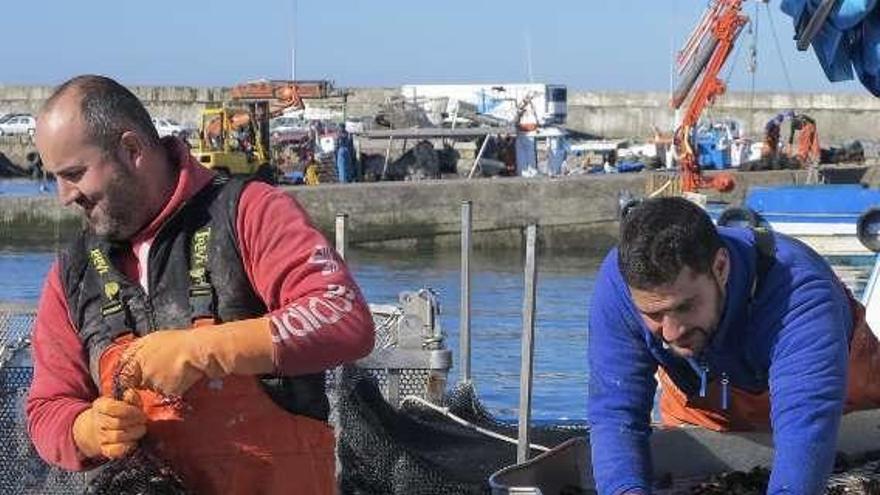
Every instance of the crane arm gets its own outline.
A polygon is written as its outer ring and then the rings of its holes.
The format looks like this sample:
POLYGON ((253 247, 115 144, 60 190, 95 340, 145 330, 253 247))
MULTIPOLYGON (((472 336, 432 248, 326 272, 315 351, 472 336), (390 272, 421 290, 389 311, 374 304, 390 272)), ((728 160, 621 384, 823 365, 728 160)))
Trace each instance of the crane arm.
POLYGON ((298 110, 304 108, 302 97, 297 83, 290 81, 255 81, 236 85, 230 91, 230 98, 235 101, 246 102, 253 102, 264 101, 269 102, 269 117, 275 117, 290 109, 298 110))
POLYGON ((723 184, 712 184, 704 180, 700 173, 696 152, 690 141, 692 127, 697 124, 704 109, 726 90, 725 85, 718 77, 748 19, 742 12, 742 0, 715 0, 704 15, 679 56, 679 62, 682 67, 682 83, 673 95, 672 104, 673 108, 678 109, 688 102, 686 109, 676 135, 680 150, 679 160, 682 172, 682 190, 691 192, 703 187, 711 186, 720 189, 730 189, 733 183, 727 178, 723 184))
MULTIPOLYGON (((724 93, 726 84, 717 77, 727 60, 744 26, 748 21, 747 16, 741 13, 742 0, 720 0, 716 3, 722 7, 713 21, 712 29, 705 35, 711 38, 705 38, 701 45, 712 47, 708 61, 702 71, 702 79, 693 92, 689 104, 681 124, 689 127, 695 125, 706 106, 712 103, 716 97, 724 93)), ((679 109, 686 99, 686 94, 674 107, 679 109)))

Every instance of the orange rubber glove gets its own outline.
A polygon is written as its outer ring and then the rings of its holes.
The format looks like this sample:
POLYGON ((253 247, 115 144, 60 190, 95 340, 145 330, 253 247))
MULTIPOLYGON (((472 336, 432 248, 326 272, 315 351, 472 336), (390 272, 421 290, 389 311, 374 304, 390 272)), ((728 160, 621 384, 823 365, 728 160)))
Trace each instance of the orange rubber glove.
POLYGON ((138 389, 147 389, 169 396, 181 396, 193 385, 204 377, 212 379, 230 375, 256 375, 274 372, 271 321, 267 318, 257 318, 216 325, 203 326, 184 330, 164 330, 151 333, 132 342, 121 358, 122 368, 120 379, 125 386, 138 389))
POLYGON ((138 441, 146 432, 146 416, 141 409, 139 396, 135 391, 129 389, 124 393, 122 402, 108 397, 100 397, 93 402, 91 407, 79 414, 74 421, 73 428, 73 440, 81 452, 88 458, 102 456, 112 459, 122 457, 136 446, 138 441))

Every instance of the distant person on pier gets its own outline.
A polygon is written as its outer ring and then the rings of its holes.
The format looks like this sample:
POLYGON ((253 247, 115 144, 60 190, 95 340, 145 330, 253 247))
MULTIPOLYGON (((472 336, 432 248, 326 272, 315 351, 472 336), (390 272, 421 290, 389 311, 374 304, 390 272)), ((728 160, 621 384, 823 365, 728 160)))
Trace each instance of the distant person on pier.
POLYGON ((320 182, 320 176, 321 162, 316 158, 314 153, 308 152, 304 170, 304 183, 307 185, 318 185, 320 182))
POLYGON ((350 134, 346 131, 344 123, 340 123, 338 129, 336 150, 335 157, 338 181, 340 183, 345 183, 352 182, 354 178, 353 155, 353 146, 350 134))
POLYGON ((102 76, 79 76, 57 87, 37 118, 36 143, 47 171, 55 174, 61 202, 84 213, 86 227, 52 265, 41 296, 33 336, 34 379, 26 402, 28 429, 39 454, 50 463, 69 470, 87 470, 126 455, 139 443, 172 466, 190 493, 205 494, 331 494, 335 492, 334 436, 327 422, 328 407, 323 370, 368 354, 375 336, 370 312, 347 267, 293 199, 282 191, 257 181, 225 180, 198 164, 184 144, 172 137, 160 139, 139 99, 115 81, 102 76))
POLYGON ((864 319, 864 309, 821 257, 796 239, 762 230, 716 227, 703 209, 682 198, 650 199, 629 209, 621 223, 620 244, 609 253, 600 268, 590 309, 589 340, 589 412, 593 470, 600 494, 650 493, 652 476, 649 446, 650 421, 658 378, 661 389, 660 412, 666 426, 697 425, 717 431, 772 430, 775 453, 768 493, 821 494, 834 461, 837 432, 843 412, 880 407, 880 348, 864 319))

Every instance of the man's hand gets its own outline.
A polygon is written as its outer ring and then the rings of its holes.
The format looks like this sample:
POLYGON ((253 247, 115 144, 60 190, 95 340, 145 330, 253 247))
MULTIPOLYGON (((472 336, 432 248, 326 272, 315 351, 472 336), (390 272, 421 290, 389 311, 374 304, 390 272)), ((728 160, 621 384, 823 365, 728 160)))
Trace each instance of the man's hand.
POLYGON ((256 375, 274 372, 272 340, 270 322, 266 317, 184 330, 166 330, 154 332, 134 341, 120 359, 122 369, 120 380, 125 386, 140 389, 148 389, 167 396, 181 396, 201 378, 218 378, 229 375, 256 375))
POLYGON ((139 397, 135 391, 129 389, 124 393, 122 402, 108 397, 100 397, 93 402, 91 407, 79 414, 74 421, 73 428, 73 435, 74 441, 79 449, 86 457, 91 458, 102 456, 112 459, 122 457, 134 448, 139 440, 146 432, 146 416, 141 409, 139 397))

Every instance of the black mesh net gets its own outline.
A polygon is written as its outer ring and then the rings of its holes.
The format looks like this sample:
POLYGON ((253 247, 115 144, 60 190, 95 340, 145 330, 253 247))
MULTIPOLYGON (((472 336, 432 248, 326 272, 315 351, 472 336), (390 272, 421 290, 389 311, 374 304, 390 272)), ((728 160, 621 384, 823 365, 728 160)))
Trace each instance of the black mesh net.
MULTIPOLYGON (((370 374, 353 368, 346 368, 337 404, 339 427, 338 456, 341 464, 340 487, 342 493, 363 495, 396 494, 481 494, 490 492, 487 480, 492 473, 516 462, 516 445, 486 435, 452 420, 443 414, 417 402, 404 400, 399 410, 394 409, 384 400, 374 379, 370 374)), ((456 388, 449 394, 446 404, 450 413, 471 423, 512 438, 516 437, 515 427, 494 420, 480 404, 472 386, 464 385, 456 388)), ((553 446, 571 437, 586 434, 582 429, 536 428, 532 434, 532 443, 553 446)))
POLYGON ((39 457, 27 433, 24 411, 25 398, 34 373, 28 362, 19 362, 15 359, 17 351, 26 347, 33 321, 33 313, 18 311, 0 311, 0 381, 0 493, 7 495, 32 494, 67 494, 81 492, 85 484, 85 476, 80 473, 70 473, 50 466, 39 457))
POLYGON ((28 367, 9 367, 0 370, 0 393, 2 397, 0 404, 0 492, 5 495, 44 494, 48 495, 76 493, 82 491, 85 479, 83 474, 66 472, 50 466, 39 457, 28 436, 24 418, 24 401, 32 376, 32 369, 28 367))

